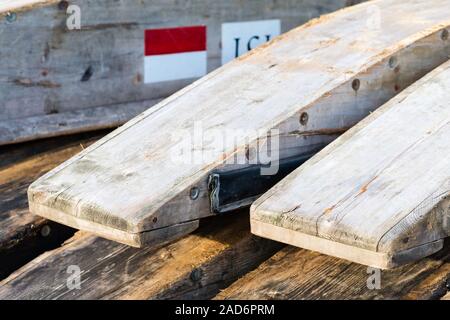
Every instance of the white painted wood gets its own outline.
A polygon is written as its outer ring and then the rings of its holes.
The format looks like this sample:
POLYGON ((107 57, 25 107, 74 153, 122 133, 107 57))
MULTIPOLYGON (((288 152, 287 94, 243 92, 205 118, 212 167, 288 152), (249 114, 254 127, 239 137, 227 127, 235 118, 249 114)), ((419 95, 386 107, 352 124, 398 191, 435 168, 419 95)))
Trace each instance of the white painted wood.
POLYGON ((145 56, 144 61, 145 65, 144 70, 144 78, 145 83, 155 83, 167 81, 171 81, 181 79, 189 79, 203 77, 207 72, 207 51, 198 51, 196 52, 187 52, 171 54, 155 55, 145 56))
POLYGON ((221 33, 222 55, 222 64, 227 63, 247 52, 250 47, 252 49, 272 39, 281 34, 281 24, 280 20, 260 20, 258 21, 236 22, 229 22, 222 24, 221 33))
POLYGON ((29 201, 35 213, 61 222, 60 215, 68 215, 71 219, 87 221, 135 234, 194 220, 210 215, 207 182, 209 173, 230 158, 244 159, 260 137, 263 141, 266 132, 274 128, 279 130, 281 158, 301 154, 312 147, 323 146, 387 101, 403 89, 448 59, 450 52, 450 42, 440 35, 450 23, 447 13, 450 8, 449 1, 435 0, 431 2, 381 0, 349 8, 313 21, 286 34, 215 71, 145 112, 37 181, 29 189, 29 201), (209 158, 207 162, 180 163, 173 160, 174 133, 185 137, 194 133, 196 125, 201 125, 204 133, 209 130, 237 134, 236 140, 227 139, 223 149, 211 144, 199 149, 209 151, 209 158), (383 19, 380 29, 373 30, 366 22, 373 4, 380 9, 383 19), (198 198, 193 200, 190 196, 192 187, 198 188, 198 198))
POLYGON ((254 203, 251 210, 251 221, 253 233, 261 236, 369 265, 384 268, 389 268, 422 258, 442 249, 443 239, 450 235, 450 63, 447 62, 404 91, 346 133, 305 164, 288 176, 254 203))

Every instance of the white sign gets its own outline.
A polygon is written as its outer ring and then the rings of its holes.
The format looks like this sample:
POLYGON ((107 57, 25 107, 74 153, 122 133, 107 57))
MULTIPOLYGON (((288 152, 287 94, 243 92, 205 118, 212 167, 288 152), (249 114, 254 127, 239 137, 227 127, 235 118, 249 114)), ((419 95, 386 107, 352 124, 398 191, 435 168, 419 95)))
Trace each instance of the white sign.
POLYGON ((264 43, 281 34, 281 25, 280 20, 263 20, 260 21, 225 23, 222 26, 222 64, 224 64, 264 43))
POLYGON ((145 30, 144 83, 153 83, 183 79, 198 78, 204 76, 207 71, 206 26, 186 26, 179 27, 145 30))

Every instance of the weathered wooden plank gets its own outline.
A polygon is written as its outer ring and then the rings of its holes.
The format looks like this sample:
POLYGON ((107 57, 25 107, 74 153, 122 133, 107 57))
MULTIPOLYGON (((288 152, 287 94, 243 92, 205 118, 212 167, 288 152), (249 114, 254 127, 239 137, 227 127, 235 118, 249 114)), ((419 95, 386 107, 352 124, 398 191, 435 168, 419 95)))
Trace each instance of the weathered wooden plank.
POLYGON ((346 133, 301 167, 295 171, 253 204, 251 218, 252 232, 257 235, 364 264, 382 268, 390 268, 417 260, 440 250, 443 246, 443 239, 450 235, 450 143, 450 109, 448 105, 450 98, 450 62, 447 62, 404 91, 346 133))
POLYGON ((443 251, 415 263, 390 270, 380 270, 303 249, 288 246, 263 263, 256 269, 241 278, 217 295, 214 299, 341 299, 359 299, 363 300, 372 299, 435 299, 444 294, 442 290, 442 270, 446 269, 446 278, 450 277, 448 270, 450 263, 450 247, 448 243, 443 251), (430 292, 417 289, 425 281, 430 292), (431 295, 431 291, 439 294, 431 295), (434 285, 428 285, 433 281, 434 285))
POLYGON ((26 190, 31 182, 44 173, 52 169, 78 152, 102 136, 106 132, 98 132, 55 139, 50 139, 18 145, 0 147, 0 274, 0 279, 8 275, 8 274, 43 252, 59 246, 65 240, 74 234, 74 230, 65 226, 55 223, 29 213, 26 190))
POLYGON ((31 138, 35 139, 66 135, 87 131, 91 131, 108 128, 115 128, 137 115, 151 107, 161 99, 155 100, 89 108, 46 115, 33 116, 22 118, 0 120, 0 131, 4 140, 10 143, 15 143, 27 141, 31 138))
MULTIPOLYGON (((103 118, 103 112, 99 113, 97 108, 106 108, 113 105, 109 113, 113 114, 118 106, 132 102, 153 101, 166 97, 190 83, 193 79, 172 81, 150 84, 144 84, 144 29, 204 24, 208 29, 208 71, 214 70, 221 65, 221 24, 227 22, 269 19, 280 19, 282 32, 286 31, 318 15, 344 7, 349 2, 345 0, 329 0, 318 3, 312 0, 274 2, 273 0, 229 1, 192 0, 180 2, 175 0, 144 0, 122 1, 100 0, 42 1, 36 0, 18 1, 7 0, 0 3, 0 54, 2 61, 0 72, 0 89, 2 101, 0 112, 0 144, 10 143, 91 128, 94 116, 96 128, 110 127, 117 122, 113 116, 103 118), (69 5, 78 5, 81 11, 81 30, 68 30, 65 23, 69 16, 66 12, 69 5), (54 126, 55 113, 59 113, 61 117, 68 117, 66 121, 77 122, 76 126, 54 126), (89 119, 77 118, 75 111, 92 114, 89 119), (34 130, 30 130, 20 126, 23 121, 35 124, 34 130), (10 10, 14 15, 5 16, 10 10)), ((136 114, 126 112, 127 121, 136 114)))
POLYGON ((29 190, 30 207, 33 212, 53 220, 135 246, 144 246, 151 237, 151 231, 194 220, 211 215, 209 187, 210 174, 220 168, 240 168, 250 165, 252 156, 263 155, 265 144, 279 138, 279 148, 274 147, 274 160, 297 156, 330 142, 341 132, 358 121, 423 75, 448 59, 450 47, 445 28, 450 22, 445 12, 450 8, 450 1, 436 0, 431 2, 379 0, 345 9, 311 22, 288 33, 213 72, 147 111, 34 183, 29 190), (367 25, 368 14, 373 3, 377 5, 383 20, 378 29, 367 25), (200 143, 197 134, 200 129, 200 143))
POLYGON ((0 283, 0 299, 204 299, 212 297, 232 282, 255 267, 282 247, 281 244, 252 236, 249 231, 248 211, 229 216, 224 216, 205 222, 196 233, 161 248, 151 248, 137 249, 90 235, 80 233, 63 246, 40 256, 0 283), (79 289, 69 289, 67 283, 72 284, 72 273, 68 273, 68 266, 79 266, 81 273, 81 284, 79 289))
POLYGON ((19 11, 19 12, 28 10, 41 6, 43 6, 57 3, 60 0, 5 0, 0 3, 0 14, 4 14, 10 12, 15 12, 19 11))

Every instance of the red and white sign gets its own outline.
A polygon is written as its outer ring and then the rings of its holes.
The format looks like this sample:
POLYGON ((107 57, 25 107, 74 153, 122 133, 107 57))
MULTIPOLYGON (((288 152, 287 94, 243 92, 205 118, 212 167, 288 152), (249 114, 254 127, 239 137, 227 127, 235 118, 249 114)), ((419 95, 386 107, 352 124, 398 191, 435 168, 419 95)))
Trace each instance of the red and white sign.
POLYGON ((144 77, 145 83, 151 83, 192 78, 199 78, 207 73, 206 27, 207 26, 190 26, 188 27, 183 27, 159 29, 145 30, 145 46, 144 77))

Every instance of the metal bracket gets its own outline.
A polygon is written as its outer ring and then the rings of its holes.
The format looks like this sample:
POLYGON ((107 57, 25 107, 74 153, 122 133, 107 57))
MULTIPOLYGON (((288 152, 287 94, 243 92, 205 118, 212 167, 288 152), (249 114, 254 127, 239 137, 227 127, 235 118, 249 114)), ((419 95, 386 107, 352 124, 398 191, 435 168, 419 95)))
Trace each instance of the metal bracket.
POLYGON ((255 200, 290 173, 312 157, 318 150, 309 153, 280 160, 278 164, 279 168, 277 173, 273 175, 261 175, 261 168, 268 166, 259 164, 247 166, 241 168, 227 169, 226 167, 212 172, 209 176, 208 181, 208 187, 210 203, 210 209, 212 213, 221 214, 241 208, 250 206, 255 200))

